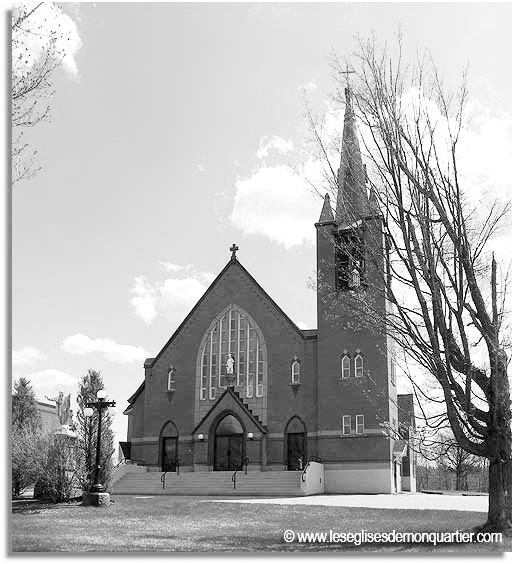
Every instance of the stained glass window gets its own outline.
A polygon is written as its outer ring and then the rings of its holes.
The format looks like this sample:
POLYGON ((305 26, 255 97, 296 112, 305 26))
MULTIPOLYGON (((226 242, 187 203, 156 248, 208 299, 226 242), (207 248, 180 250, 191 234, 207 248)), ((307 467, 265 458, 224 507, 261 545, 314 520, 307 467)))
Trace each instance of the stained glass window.
POLYGON ((219 390, 226 388, 227 360, 229 353, 235 360, 233 367, 234 385, 240 388, 239 393, 245 397, 262 397, 264 393, 263 380, 264 361, 263 346, 256 327, 246 314, 239 309, 231 308, 224 313, 216 322, 210 331, 204 344, 202 354, 200 382, 200 400, 215 399, 219 390))

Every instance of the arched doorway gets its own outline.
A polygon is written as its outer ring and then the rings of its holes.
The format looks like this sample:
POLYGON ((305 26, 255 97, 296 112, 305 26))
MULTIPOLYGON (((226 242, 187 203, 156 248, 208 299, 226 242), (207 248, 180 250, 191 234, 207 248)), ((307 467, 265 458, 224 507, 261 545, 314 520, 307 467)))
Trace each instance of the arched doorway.
POLYGON ((177 468, 178 458, 178 433, 175 425, 170 421, 165 424, 161 432, 160 447, 160 452, 161 470, 164 472, 175 472, 177 468))
POLYGON ((301 420, 296 415, 288 423, 286 427, 285 437, 286 447, 286 458, 287 470, 303 470, 307 461, 306 454, 306 437, 305 426, 301 420))
POLYGON ((244 438, 244 431, 242 426, 238 419, 232 415, 229 414, 222 418, 216 427, 215 433, 214 450, 214 460, 213 469, 216 471, 227 471, 236 470, 242 468, 243 462, 244 438))

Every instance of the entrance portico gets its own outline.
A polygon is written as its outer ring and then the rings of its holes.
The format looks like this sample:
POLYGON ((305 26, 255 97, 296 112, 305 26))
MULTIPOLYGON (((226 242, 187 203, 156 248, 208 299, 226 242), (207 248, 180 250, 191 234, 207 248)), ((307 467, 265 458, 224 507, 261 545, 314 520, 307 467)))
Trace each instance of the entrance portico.
POLYGON ((229 471, 241 469, 246 465, 261 470, 266 463, 265 444, 267 431, 256 416, 247 407, 233 387, 228 387, 219 399, 204 417, 193 431, 194 471, 229 471))

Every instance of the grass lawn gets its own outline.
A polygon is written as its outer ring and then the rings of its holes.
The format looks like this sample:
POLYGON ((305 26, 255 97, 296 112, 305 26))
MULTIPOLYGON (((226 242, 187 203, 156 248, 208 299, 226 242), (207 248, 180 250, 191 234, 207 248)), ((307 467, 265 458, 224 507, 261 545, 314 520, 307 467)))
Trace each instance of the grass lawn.
POLYGON ((36 502, 14 508, 10 525, 12 551, 49 552, 69 551, 74 552, 122 552, 181 551, 185 552, 238 551, 250 552, 265 551, 390 551, 440 551, 486 553, 511 550, 511 538, 504 538, 504 545, 478 544, 429 545, 371 544, 356 547, 350 544, 286 543, 282 537, 284 530, 305 531, 327 531, 347 532, 365 530, 372 532, 391 531, 469 531, 485 522, 485 514, 481 513, 447 511, 370 509, 318 506, 293 506, 264 504, 216 503, 205 498, 160 496, 141 498, 130 496, 113 496, 114 502, 109 508, 84 507, 79 504, 42 505, 36 502))

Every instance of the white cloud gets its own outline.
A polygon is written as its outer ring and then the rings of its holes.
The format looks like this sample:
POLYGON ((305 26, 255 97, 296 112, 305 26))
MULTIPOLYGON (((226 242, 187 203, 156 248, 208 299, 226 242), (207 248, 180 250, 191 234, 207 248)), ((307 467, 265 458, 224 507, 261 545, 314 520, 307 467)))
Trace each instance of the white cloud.
POLYGON ((78 378, 75 378, 69 374, 55 369, 45 369, 45 370, 34 372, 25 376, 30 382, 38 398, 42 399, 47 395, 51 397, 59 391, 65 392, 66 394, 75 392, 77 386, 78 378))
POLYGON ((13 70, 17 74, 22 74, 30 69, 33 65, 37 63, 43 53, 48 50, 53 41, 56 53, 66 71, 75 77, 78 71, 75 57, 82 44, 76 23, 55 4, 51 2, 43 2, 31 1, 13 4, 13 19, 17 18, 22 11, 28 14, 36 8, 13 32, 12 51, 13 70))
POLYGON ((107 360, 123 364, 129 364, 138 361, 143 361, 151 355, 141 347, 119 344, 110 339, 93 339, 83 334, 79 333, 65 338, 61 345, 61 349, 69 354, 82 355, 90 353, 101 353, 107 360))
POLYGON ((193 265, 181 265, 160 261, 159 264, 168 272, 173 272, 177 276, 152 283, 144 276, 136 276, 131 293, 135 294, 130 301, 136 315, 149 325, 159 316, 164 318, 173 323, 179 324, 200 298, 215 278, 213 273, 196 270, 193 265))
POLYGON ((159 261, 159 265, 163 267, 163 269, 167 271, 168 272, 178 272, 189 271, 193 269, 194 265, 189 264, 185 265, 181 265, 162 261, 159 261))
POLYGON ((314 82, 310 81, 309 83, 303 84, 298 87, 298 90, 311 92, 316 91, 318 87, 317 86, 314 82))
POLYGON ((262 159, 268 156, 270 150, 276 150, 279 154, 283 155, 288 153, 292 151, 294 146, 292 140, 286 140, 281 137, 277 136, 265 136, 260 139, 259 146, 258 150, 256 154, 257 158, 262 159))
POLYGON ((312 194, 309 185, 303 177, 304 166, 298 175, 287 165, 268 167, 264 164, 252 175, 245 179, 238 178, 236 182, 236 192, 233 209, 230 219, 233 225, 242 230, 245 235, 252 234, 258 234, 263 235, 288 248, 305 243, 314 243, 315 233, 314 223, 318 218, 321 207, 321 199, 312 194))
POLYGON ((12 362, 13 366, 19 366, 30 365, 36 363, 37 361, 46 359, 46 355, 34 347, 29 346, 25 346, 17 350, 13 350, 12 355, 12 362))

